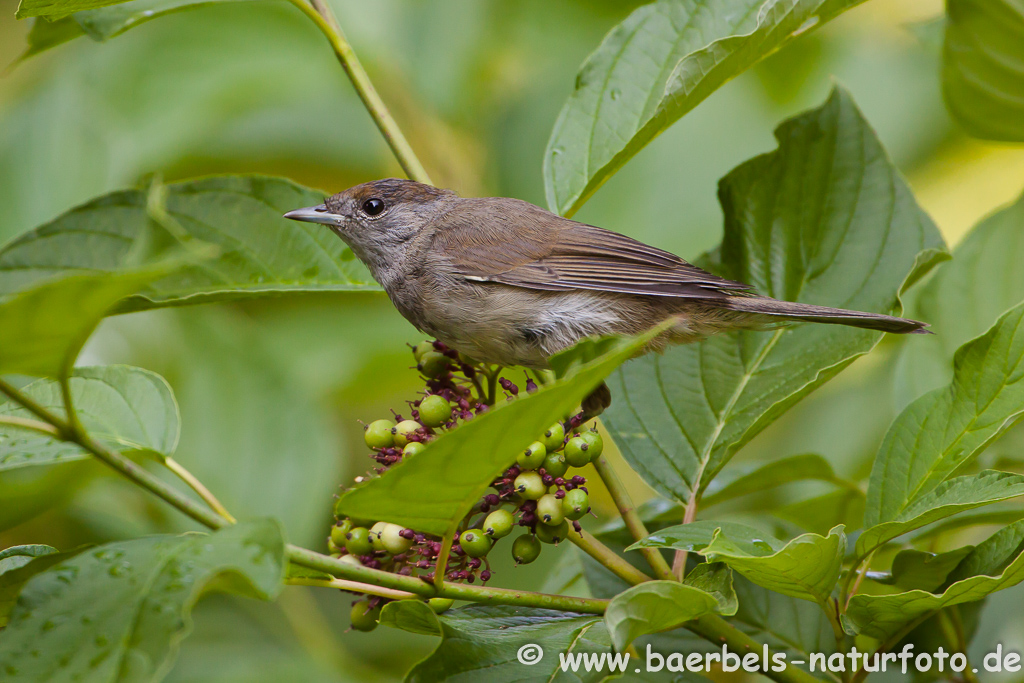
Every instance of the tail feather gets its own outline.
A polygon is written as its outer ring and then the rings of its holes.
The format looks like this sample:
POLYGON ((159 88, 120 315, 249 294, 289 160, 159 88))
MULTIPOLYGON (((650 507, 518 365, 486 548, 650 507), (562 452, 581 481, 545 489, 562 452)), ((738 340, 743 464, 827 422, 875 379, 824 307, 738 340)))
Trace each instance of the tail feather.
POLYGON ((927 323, 886 315, 778 300, 767 297, 751 296, 733 296, 728 299, 728 308, 741 312, 757 314, 788 320, 838 324, 898 334, 930 334, 927 323))

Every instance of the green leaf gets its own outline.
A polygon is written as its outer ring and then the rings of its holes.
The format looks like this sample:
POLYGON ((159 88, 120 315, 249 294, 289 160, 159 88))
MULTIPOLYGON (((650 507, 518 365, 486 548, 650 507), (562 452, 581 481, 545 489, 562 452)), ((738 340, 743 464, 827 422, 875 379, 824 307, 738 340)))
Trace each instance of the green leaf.
POLYGON ((703 509, 735 498, 797 481, 817 480, 831 483, 856 490, 854 486, 838 477, 829 462, 819 455, 813 454, 804 454, 782 458, 751 468, 741 469, 727 478, 724 474, 715 479, 708 487, 700 502, 703 509))
MULTIPOLYGON (((429 444, 423 452, 394 466, 383 475, 347 492, 338 500, 336 512, 347 516, 393 522, 427 533, 442 535, 454 529, 501 471, 514 461, 516 455, 556 420, 570 411, 616 367, 631 357, 648 342, 657 329, 639 337, 619 338, 604 354, 576 367, 575 371, 536 392, 499 406, 429 444)), ((589 353, 590 343, 584 342, 580 351, 571 348, 553 362, 564 367, 570 365, 570 360, 576 353, 589 353)))
POLYGON ((48 683, 60 680, 103 681, 161 680, 173 661, 179 641, 190 631, 190 609, 203 590, 212 587, 268 600, 277 594, 284 574, 284 542, 278 525, 270 519, 239 524, 208 535, 156 536, 109 544, 72 557, 31 578, 22 590, 0 642, 0 657, 9 683, 48 683), (33 656, 33 652, 46 652, 46 657, 33 656))
MULTIPOLYGON (((899 293, 946 254, 940 234, 920 208, 868 125, 847 94, 837 89, 823 107, 786 122, 776 132, 780 148, 743 164, 721 181, 720 194, 726 219, 723 245, 701 262, 719 274, 751 284, 761 293, 781 299, 878 312, 900 309, 899 293)), ((625 366, 608 382, 616 399, 602 417, 630 465, 660 494, 683 501, 702 491, 737 450, 791 406, 876 345, 881 333, 834 325, 805 324, 767 332, 722 333, 702 342, 670 349, 664 355, 651 354, 625 366)))
POLYGON ((775 549, 763 540, 746 537, 733 537, 723 530, 718 531, 709 545, 700 552, 712 562, 723 562, 756 584, 779 593, 824 604, 836 585, 846 549, 846 537, 842 527, 835 527, 825 537, 815 534, 804 534, 790 541, 782 549, 775 549))
POLYGON ((0 553, 0 570, 0 629, 6 627, 11 610, 15 607, 18 596, 25 584, 36 575, 61 562, 75 555, 76 552, 61 553, 49 546, 35 545, 31 546, 16 546, 0 553))
MULTIPOLYGON (((380 290, 366 270, 339 238, 322 226, 283 219, 284 211, 322 202, 324 195, 282 179, 259 176, 225 176, 166 185, 165 211, 180 239, 200 241, 219 248, 219 255, 157 280, 118 307, 118 312, 273 295, 289 292, 359 291, 380 290)), ((148 239, 153 228, 146 191, 128 190, 97 198, 16 239, 0 250, 0 297, 54 274, 85 271, 121 272, 136 255, 141 243, 148 239)))
POLYGON ((1024 6, 1015 0, 949 0, 947 4, 947 26, 943 54, 943 88, 947 105, 961 124, 974 136, 992 140, 1024 141, 1024 6))
POLYGON ((703 591, 713 596, 717 601, 716 613, 728 616, 735 614, 738 608, 738 601, 733 585, 733 573, 729 566, 724 563, 716 562, 705 562, 697 565, 685 575, 683 583, 703 591))
POLYGON ((967 510, 1024 495, 1024 476, 1010 473, 987 470, 978 474, 962 476, 944 482, 906 508, 893 520, 866 529, 857 540, 856 551, 859 556, 863 556, 879 546, 908 532, 967 510))
POLYGON ((36 544, 9 547, 0 552, 0 575, 21 567, 29 563, 34 558, 52 554, 59 552, 54 548, 48 545, 36 544))
POLYGON ((621 652, 638 637, 649 634, 678 628, 686 622, 704 615, 713 613, 718 609, 719 603, 715 596, 698 588, 675 581, 648 581, 632 587, 614 597, 608 605, 605 615, 605 622, 616 650, 621 652))
POLYGON ((170 266, 164 265, 140 270, 131 270, 118 273, 81 273, 24 284, 33 286, 13 294, 0 285, 0 374, 15 374, 59 378, 69 375, 80 350, 102 318, 120 301, 137 292, 148 283, 169 272, 170 266))
POLYGON ((629 546, 626 550, 636 550, 640 548, 671 548, 676 550, 701 552, 712 542, 718 529, 735 538, 747 538, 749 543, 764 544, 775 551, 785 546, 783 541, 752 527, 738 523, 701 520, 687 524, 683 524, 664 528, 629 546))
MULTIPOLYGON (((95 440, 115 450, 125 452, 142 451, 170 457, 177 445, 179 433, 178 409, 170 388, 162 377, 146 370, 129 366, 113 365, 95 367, 77 368, 70 381, 72 399, 82 424, 95 440)), ((89 454, 78 446, 33 432, 0 424, 0 476, 5 471, 23 467, 51 465, 88 458, 89 454)), ((21 390, 42 406, 63 417, 63 401, 59 384, 52 380, 37 380, 21 390)), ((33 417, 29 412, 11 401, 0 403, 0 416, 33 417)))
POLYGON ((80 25, 71 17, 66 17, 54 21, 38 18, 32 20, 32 27, 27 36, 27 47, 15 63, 15 65, 42 52, 70 41, 84 34, 80 25))
POLYGON ((78 11, 115 4, 124 0, 21 0, 15 15, 18 19, 33 17, 44 17, 48 19, 58 19, 72 14, 78 11))
POLYGON ((987 510, 976 513, 958 515, 941 523, 929 527, 914 535, 912 540, 916 543, 930 541, 949 532, 972 526, 995 525, 1004 526, 1024 519, 1024 510, 1014 506, 1008 509, 996 510, 987 510))
POLYGON ((874 463, 868 487, 865 522, 869 527, 901 518, 904 511, 930 492, 940 483, 974 460, 983 449, 1024 415, 1024 303, 1005 314, 989 332, 961 347, 954 360, 954 377, 949 386, 926 394, 907 407, 895 420, 887 433, 874 463))
POLYGON ((857 530, 863 526, 864 496, 862 492, 844 488, 836 491, 787 504, 773 509, 772 514, 805 530, 824 535, 834 526, 841 525, 857 530))
POLYGON ((969 545, 939 554, 912 549, 901 550, 893 559, 891 570, 891 583, 905 590, 918 589, 931 592, 941 586, 949 575, 960 563, 964 558, 974 550, 974 546, 969 545))
POLYGON ((605 679, 609 669, 587 671, 581 666, 578 672, 562 672, 559 666, 560 656, 567 653, 585 655, 611 653, 609 636, 600 617, 549 610, 501 606, 474 606, 452 610, 438 616, 419 600, 389 602, 382 611, 379 623, 421 634, 442 636, 442 640, 433 653, 413 668, 406 677, 407 683, 422 683, 450 680, 470 680, 485 683, 519 680, 571 681, 597 682, 605 679), (517 657, 520 648, 529 644, 539 645, 543 650, 542 659, 527 670, 517 657))
POLYGON ((945 607, 980 600, 992 593, 1012 586, 1024 580, 1024 554, 1021 550, 1024 543, 1024 523, 1019 522, 997 533, 976 547, 950 575, 947 587, 938 595, 922 590, 915 590, 889 595, 856 595, 851 599, 847 614, 861 633, 879 639, 884 639, 899 631, 902 627, 921 616, 945 607))
POLYGON ((572 214, 606 181, 649 142, 727 82, 796 36, 823 24, 863 0, 664 0, 640 7, 613 29, 580 69, 573 93, 565 104, 553 129, 544 158, 544 177, 548 207, 557 213, 572 214))

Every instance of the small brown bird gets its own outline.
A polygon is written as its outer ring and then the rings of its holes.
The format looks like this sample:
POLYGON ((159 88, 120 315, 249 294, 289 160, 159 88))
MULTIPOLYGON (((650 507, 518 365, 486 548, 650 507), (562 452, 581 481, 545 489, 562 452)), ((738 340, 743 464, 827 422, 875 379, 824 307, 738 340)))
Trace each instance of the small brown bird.
POLYGON ((550 356, 591 335, 642 333, 672 317, 676 323, 652 343, 652 348, 695 341, 720 331, 764 328, 785 320, 832 323, 896 333, 923 333, 926 324, 885 315, 781 301, 752 293, 747 285, 715 276, 667 252, 604 229, 566 219, 527 202, 508 198, 461 198, 453 192, 408 180, 386 179, 358 185, 325 200, 324 204, 288 212, 286 218, 327 225, 350 246, 385 290, 395 306, 416 328, 483 362, 544 368, 550 356))

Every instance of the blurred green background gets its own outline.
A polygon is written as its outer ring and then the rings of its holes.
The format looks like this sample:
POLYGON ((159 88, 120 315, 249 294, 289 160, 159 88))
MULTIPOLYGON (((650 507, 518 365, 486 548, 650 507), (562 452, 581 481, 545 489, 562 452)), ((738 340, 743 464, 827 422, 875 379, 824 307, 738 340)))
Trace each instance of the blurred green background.
MULTIPOLYGON (((263 1, 215 5, 150 22, 102 45, 83 38, 20 64, 0 82, 0 243, 96 195, 144 183, 155 172, 167 181, 217 173, 257 172, 285 176, 329 192, 400 172, 319 32, 290 5, 263 1)), ((417 380, 406 344, 421 338, 379 294, 294 297, 139 314, 108 320, 87 348, 81 363, 131 362, 167 376, 182 406, 184 435, 177 456, 237 514, 280 517, 292 541, 322 550, 336 486, 369 468, 358 422, 381 418, 415 392, 417 380)), ((983 215, 1015 198, 1024 188, 1024 150, 970 140, 951 122, 941 99, 939 77, 942 3, 937 0, 872 0, 783 50, 719 91, 640 154, 594 196, 577 218, 631 235, 691 259, 718 243, 722 230, 715 183, 736 164, 775 147, 771 131, 783 118, 820 103, 836 81, 849 89, 951 245, 983 215)), ((342 26, 436 182, 467 195, 506 195, 544 205, 540 160, 551 129, 581 63, 609 29, 640 3, 611 0, 437 0, 333 0, 342 26)), ((206 599, 195 613, 196 635, 185 641, 172 681, 397 680, 433 643, 402 632, 346 633, 349 598, 334 592, 289 588, 276 606, 224 598, 206 599)), ((871 457, 902 400, 896 390, 896 344, 887 342, 813 395, 745 448, 736 461, 819 451, 851 478, 867 475, 871 457)), ((66 500, 34 498, 32 474, 0 483, 27 493, 22 505, 0 512, 9 529, 0 534, 0 546, 43 542, 63 548, 190 526, 184 518, 90 463, 77 468, 66 500)), ((987 623, 976 643, 1024 642, 1024 623, 1010 619, 1024 593, 1017 588, 986 608, 987 623)), ((14 62, 23 50, 29 23, 14 21, 15 0, 0 0, 0 65, 14 62)), ((499 562, 494 585, 537 586, 564 548, 525 569, 499 562)), ((779 505, 812 495, 814 485, 796 485, 764 498, 763 505, 779 505)), ((635 476, 629 482, 638 499, 650 495, 635 476)))

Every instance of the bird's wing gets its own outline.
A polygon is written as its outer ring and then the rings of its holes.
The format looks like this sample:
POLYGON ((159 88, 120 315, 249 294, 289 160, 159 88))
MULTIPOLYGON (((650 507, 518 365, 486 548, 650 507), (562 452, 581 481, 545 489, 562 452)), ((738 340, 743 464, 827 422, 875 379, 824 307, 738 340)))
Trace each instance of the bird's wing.
POLYGON ((452 212, 445 218, 446 228, 438 233, 433 246, 442 250, 446 259, 464 278, 475 281, 492 282, 533 289, 559 291, 583 289, 681 298, 717 298, 749 290, 747 285, 718 277, 669 253, 620 234, 556 216, 524 202, 515 202, 511 211, 499 216, 489 207, 470 205, 452 212))

